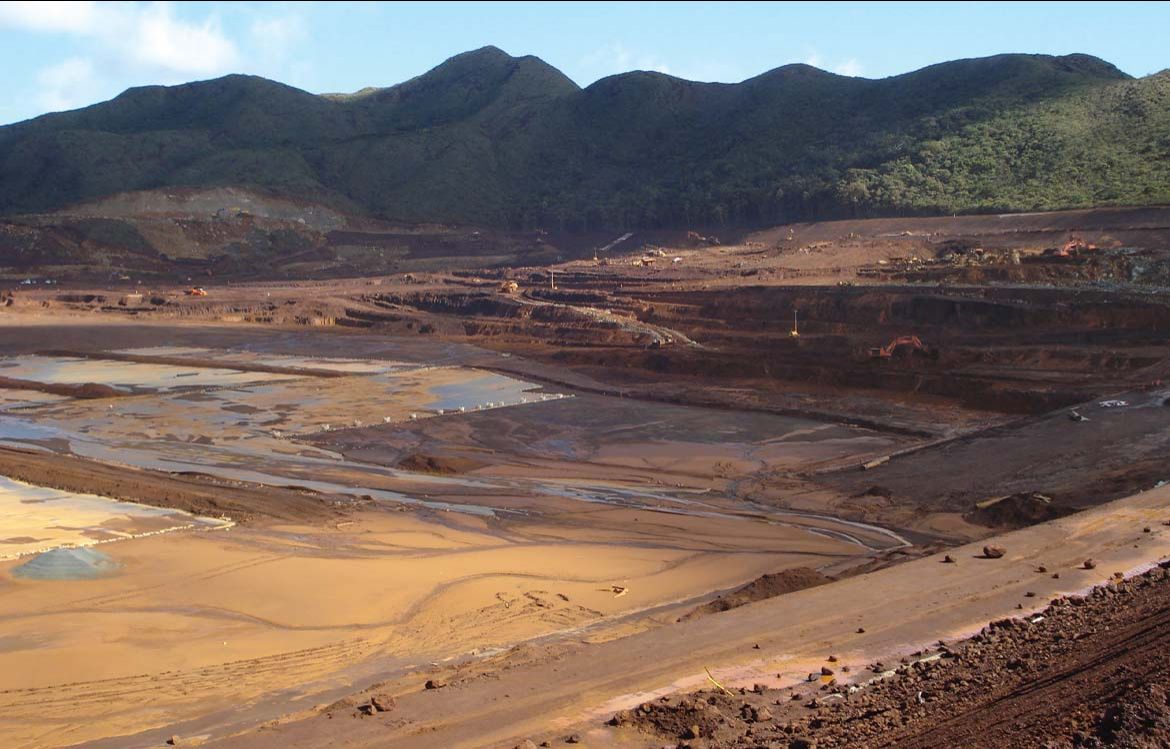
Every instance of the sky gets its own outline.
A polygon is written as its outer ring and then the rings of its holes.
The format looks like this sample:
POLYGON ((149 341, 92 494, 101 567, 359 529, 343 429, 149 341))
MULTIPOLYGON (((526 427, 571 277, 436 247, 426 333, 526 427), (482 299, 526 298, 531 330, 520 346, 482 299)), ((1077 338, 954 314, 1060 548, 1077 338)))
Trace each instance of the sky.
POLYGON ((167 2, 0 2, 0 60, 6 84, 0 97, 0 125, 110 99, 131 86, 180 83, 234 73, 259 74, 315 93, 350 92, 369 86, 389 86, 421 74, 453 55, 490 44, 514 55, 537 55, 583 86, 609 75, 634 70, 654 70, 693 80, 736 82, 787 63, 805 63, 846 75, 882 78, 952 59, 1010 52, 1094 54, 1139 77, 1170 68, 1170 45, 1164 44, 1170 24, 1170 2, 954 2, 728 3, 704 2, 545 3, 167 2))

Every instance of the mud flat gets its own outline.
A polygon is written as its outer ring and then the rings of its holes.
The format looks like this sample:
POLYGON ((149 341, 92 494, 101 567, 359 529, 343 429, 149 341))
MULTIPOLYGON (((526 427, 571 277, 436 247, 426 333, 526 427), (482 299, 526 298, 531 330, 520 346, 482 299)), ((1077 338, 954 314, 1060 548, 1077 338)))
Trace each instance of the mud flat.
POLYGON ((38 405, 57 402, 67 399, 68 396, 20 389, 0 388, 0 411, 9 411, 33 405, 38 405))
POLYGON ((190 368, 166 364, 114 361, 62 356, 27 356, 0 360, 0 376, 49 384, 80 385, 91 383, 108 386, 124 392, 151 392, 181 388, 216 386, 232 386, 260 380, 268 381, 286 379, 291 375, 267 373, 263 375, 228 369, 190 368))
POLYGON ((548 639, 601 642, 666 625, 712 596, 778 570, 848 567, 909 543, 897 530, 755 501, 737 488, 758 473, 879 452, 903 444, 900 438, 806 420, 745 415, 584 395, 473 366, 500 356, 459 347, 284 331, 142 326, 129 335, 113 327, 106 341, 133 361, 102 359, 103 351, 25 376, 94 380, 87 366, 132 393, 124 397, 32 403, 5 419, 1 452, 0 471, 76 490, 87 483, 117 497, 197 510, 213 507, 243 522, 228 533, 177 532, 102 545, 100 558, 45 559, 50 574, 22 575, 19 560, 0 562, 0 714, 0 744, 15 747, 152 744, 176 731, 215 739, 344 696, 379 678, 414 681, 436 663, 487 664, 513 648, 548 639), (188 357, 194 370, 247 372, 251 365, 335 371, 335 375, 228 381, 171 376, 188 357), (403 454, 431 450, 453 460, 461 450, 477 456, 445 476, 397 468, 403 454), (103 573, 64 579, 52 571, 79 567, 103 573))
MULTIPOLYGON (((630 614, 694 600, 698 591, 727 589, 769 571, 848 558, 859 553, 857 545, 792 528, 592 506, 566 500, 550 522, 494 521, 467 514, 359 513, 329 527, 294 525, 243 526, 224 534, 184 533, 130 540, 101 547, 118 566, 118 575, 78 581, 31 580, 12 575, 17 562, 0 562, 0 600, 5 636, 0 641, 0 744, 13 747, 60 746, 204 719, 203 730, 216 735, 347 693, 381 672, 411 673, 452 657, 470 657, 540 636, 590 626, 597 637, 613 626, 624 632, 656 625, 657 619, 624 621, 630 614)), ((118 739, 110 745, 125 746, 144 742, 118 739)))

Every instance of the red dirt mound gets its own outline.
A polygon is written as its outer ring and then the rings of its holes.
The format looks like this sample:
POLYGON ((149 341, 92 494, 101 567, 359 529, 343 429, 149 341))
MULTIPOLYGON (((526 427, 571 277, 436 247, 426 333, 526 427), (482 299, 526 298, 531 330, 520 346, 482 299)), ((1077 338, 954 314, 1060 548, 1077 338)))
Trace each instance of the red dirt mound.
POLYGON ((681 617, 680 621, 722 612, 757 601, 821 585, 832 581, 832 579, 811 568, 800 567, 773 574, 766 574, 739 588, 695 609, 681 617))
POLYGON ((487 465, 471 459, 455 457, 434 456, 417 453, 411 453, 398 462, 396 467, 402 470, 417 472, 437 474, 448 474, 463 473, 487 465))
POLYGON ((1017 529, 1059 518, 1073 512, 1070 508, 1054 505, 1050 497, 1032 492, 1024 492, 981 503, 973 510, 964 515, 964 519, 971 523, 993 528, 1017 529))

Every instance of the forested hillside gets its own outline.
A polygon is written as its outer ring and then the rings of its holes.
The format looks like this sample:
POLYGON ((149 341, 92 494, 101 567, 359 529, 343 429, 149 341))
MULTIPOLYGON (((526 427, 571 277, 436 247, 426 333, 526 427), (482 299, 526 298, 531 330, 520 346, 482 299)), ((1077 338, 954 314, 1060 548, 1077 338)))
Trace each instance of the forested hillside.
POLYGON ((348 95, 314 95, 264 79, 237 75, 179 86, 134 88, 108 102, 0 128, 0 213, 41 212, 120 192, 174 187, 242 186, 329 204, 347 211, 399 221, 580 229, 776 223, 816 218, 992 211, 1027 211, 1103 205, 1170 203, 1170 73, 1134 80, 1107 63, 1089 56, 1008 55, 950 62, 882 80, 843 77, 803 65, 788 65, 737 84, 696 83, 656 73, 634 72, 605 78, 584 89, 536 57, 513 57, 491 47, 457 56, 410 82, 348 95))

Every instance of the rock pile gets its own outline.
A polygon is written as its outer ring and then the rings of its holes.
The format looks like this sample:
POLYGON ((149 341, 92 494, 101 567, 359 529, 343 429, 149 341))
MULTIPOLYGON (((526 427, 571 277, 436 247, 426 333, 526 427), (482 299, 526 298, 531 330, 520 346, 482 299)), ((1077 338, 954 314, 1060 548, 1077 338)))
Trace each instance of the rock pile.
POLYGON ((810 681, 785 690, 762 688, 668 696, 615 715, 610 723, 671 739, 670 747, 815 749, 896 747, 909 749, 945 746, 1078 748, 1170 746, 1170 571, 1170 563, 1128 580, 1112 579, 1086 595, 1055 599, 1039 614, 994 621, 966 641, 941 644, 895 666, 892 677, 881 663, 859 670, 853 683, 839 683, 821 674, 810 674, 810 681))

